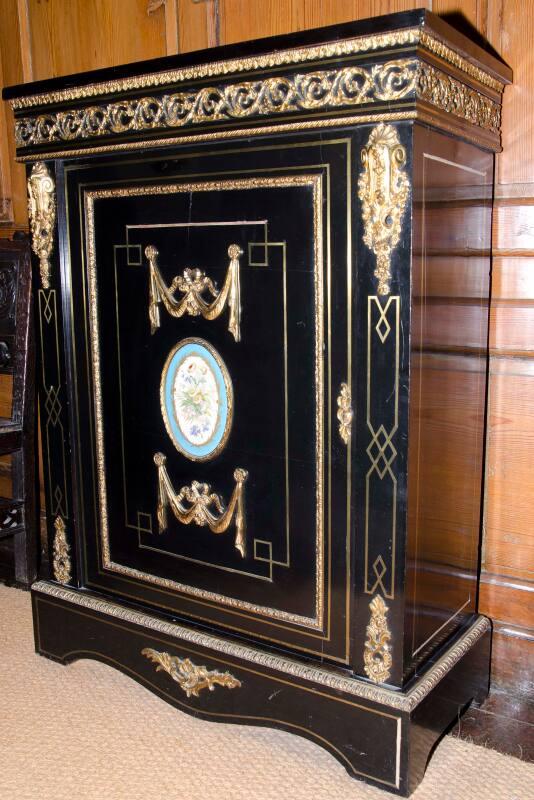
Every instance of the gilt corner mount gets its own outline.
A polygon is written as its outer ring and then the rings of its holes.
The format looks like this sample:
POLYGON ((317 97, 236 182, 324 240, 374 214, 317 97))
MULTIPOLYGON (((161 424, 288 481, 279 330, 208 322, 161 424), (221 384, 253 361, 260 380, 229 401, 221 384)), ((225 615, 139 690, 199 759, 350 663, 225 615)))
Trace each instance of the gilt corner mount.
POLYGON ((406 150, 399 140, 397 130, 391 125, 381 123, 372 130, 368 141, 361 151, 361 159, 363 168, 358 181, 358 193, 362 206, 362 217, 364 225, 363 241, 376 256, 376 267, 374 274, 378 281, 378 295, 388 295, 390 291, 391 269, 391 259, 393 251, 399 242, 403 217, 410 189, 410 183, 404 168, 406 164, 406 150))
POLYGON ((55 184, 46 164, 42 162, 38 162, 33 165, 27 184, 28 192, 28 208, 30 225, 32 237, 32 248, 35 254, 39 259, 39 265, 42 287, 46 289, 50 288, 51 270, 50 257, 52 253, 54 241, 54 230, 56 215, 55 184))

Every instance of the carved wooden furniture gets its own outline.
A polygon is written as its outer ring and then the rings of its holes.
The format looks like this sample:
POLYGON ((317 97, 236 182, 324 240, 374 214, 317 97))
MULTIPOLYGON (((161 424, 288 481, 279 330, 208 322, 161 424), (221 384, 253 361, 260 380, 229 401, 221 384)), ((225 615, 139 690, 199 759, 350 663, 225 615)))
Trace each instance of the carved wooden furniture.
POLYGON ((15 112, 18 155, 28 166, 41 341, 40 386, 47 482, 51 574, 33 587, 38 652, 63 661, 90 656, 115 665, 179 708, 210 718, 277 726, 310 738, 330 750, 352 774, 405 796, 419 783, 433 743, 471 700, 482 699, 488 688, 490 623, 476 612, 485 399, 493 155, 498 149, 502 90, 511 77, 507 67, 424 10, 9 89, 5 93, 15 112))
POLYGON ((35 361, 31 290, 31 266, 28 240, 24 237, 14 241, 0 239, 0 374, 12 375, 12 412, 10 418, 0 418, 0 455, 11 455, 11 471, 12 497, 0 497, 0 534, 3 555, 7 549, 14 563, 13 578, 18 584, 27 587, 35 580, 37 572, 36 504, 35 487, 36 480, 35 463, 35 388, 34 369, 35 361))

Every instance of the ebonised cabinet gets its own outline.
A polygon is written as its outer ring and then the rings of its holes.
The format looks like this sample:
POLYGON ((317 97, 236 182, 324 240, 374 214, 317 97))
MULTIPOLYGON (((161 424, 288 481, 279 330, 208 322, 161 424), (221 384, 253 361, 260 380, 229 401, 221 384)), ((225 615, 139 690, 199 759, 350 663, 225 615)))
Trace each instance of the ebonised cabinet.
POLYGON ((3 92, 14 108, 19 158, 27 162, 40 338, 40 402, 46 471, 51 573, 33 587, 37 650, 61 661, 90 656, 113 664, 176 705, 200 716, 283 727, 329 748, 352 774, 407 796, 421 779, 431 746, 466 704, 488 691, 490 622, 476 613, 487 362, 487 337, 494 151, 499 149, 501 97, 510 69, 425 10, 413 12, 12 88, 3 92))

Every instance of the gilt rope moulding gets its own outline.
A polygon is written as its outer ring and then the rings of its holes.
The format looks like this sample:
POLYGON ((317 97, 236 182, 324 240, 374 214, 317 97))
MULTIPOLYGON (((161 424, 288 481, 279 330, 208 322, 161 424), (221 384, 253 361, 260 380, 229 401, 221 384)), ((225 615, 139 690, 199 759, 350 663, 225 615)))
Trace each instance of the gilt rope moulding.
POLYGON ((470 703, 488 693, 491 624, 476 609, 484 430, 491 224, 489 208, 463 198, 491 197, 495 153, 500 147, 501 94, 512 74, 504 64, 427 11, 420 10, 7 89, 15 114, 19 159, 27 161, 34 263, 39 287, 39 388, 46 410, 61 387, 61 426, 50 412, 43 442, 47 496, 57 505, 48 509, 49 560, 45 579, 33 587, 36 651, 62 663, 89 656, 116 666, 180 710, 213 720, 272 726, 307 737, 333 754, 353 776, 406 797, 415 791, 438 738, 470 703), (435 253, 446 263, 453 243, 466 241, 466 228, 477 245, 479 292, 468 309, 463 300, 472 291, 472 249, 454 252, 455 270, 446 272, 447 292, 435 291, 435 253), (457 344, 465 313, 476 307, 481 342, 457 344), (440 382, 440 406, 428 408, 428 383, 440 382), (450 430, 446 447, 432 435, 437 424, 450 430), (462 198, 462 215, 449 198, 462 198), (460 484, 442 477, 461 473, 460 484))

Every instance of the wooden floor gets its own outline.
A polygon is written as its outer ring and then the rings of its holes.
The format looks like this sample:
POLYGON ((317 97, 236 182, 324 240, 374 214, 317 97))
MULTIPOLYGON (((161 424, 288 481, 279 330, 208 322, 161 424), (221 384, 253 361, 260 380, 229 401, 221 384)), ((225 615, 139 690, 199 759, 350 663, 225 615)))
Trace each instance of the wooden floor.
POLYGON ((473 743, 493 749, 507 755, 512 755, 525 761, 534 762, 534 700, 523 694, 512 694, 495 688, 481 707, 469 707, 452 731, 452 735, 473 743))

